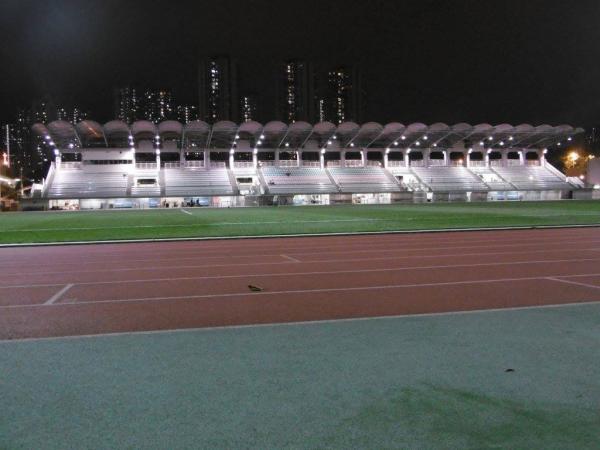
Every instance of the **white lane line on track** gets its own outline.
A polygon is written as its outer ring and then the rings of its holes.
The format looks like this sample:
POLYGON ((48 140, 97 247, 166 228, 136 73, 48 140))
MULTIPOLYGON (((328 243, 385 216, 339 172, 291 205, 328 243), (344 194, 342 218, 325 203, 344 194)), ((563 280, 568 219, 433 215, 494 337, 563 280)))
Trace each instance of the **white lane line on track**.
POLYGON ((293 262, 299 263, 303 262, 298 259, 284 254, 279 255, 284 258, 293 262))
MULTIPOLYGON (((255 261, 247 263, 213 264, 195 265, 169 266, 139 266, 131 268, 94 269, 78 270, 70 270, 68 274, 117 272, 140 271, 154 271, 158 270, 163 271, 167 269, 194 269, 224 267, 255 266, 265 266, 285 264, 290 264, 293 262, 262 262, 255 261)), ((447 253, 449 254, 429 255, 413 255, 403 256, 395 255, 386 257, 364 258, 352 258, 317 260, 304 260, 300 263, 311 264, 346 262, 359 262, 401 260, 416 258, 428 258, 457 257, 457 253, 447 253)), ((468 256, 487 256, 508 255, 542 253, 551 253, 575 250, 573 249, 558 250, 552 249, 540 250, 497 252, 483 252, 461 253, 459 257, 468 256)), ((27 272, 27 278, 37 275, 49 275, 64 274, 64 271, 53 271, 27 272)), ((6 277, 13 277, 23 274, 22 273, 3 273, 2 275, 6 277)), ((579 249, 584 251, 589 249, 579 249)))
MULTIPOLYGON (((27 305, 10 305, 0 306, 0 309, 14 309, 29 308, 52 307, 65 307, 80 306, 92 304, 106 304, 142 302, 163 301, 167 300, 171 301, 182 300, 240 297, 247 297, 281 295, 308 294, 331 292, 351 292, 413 288, 448 286, 498 283, 539 280, 537 281, 552 281, 548 278, 560 277, 562 275, 555 275, 547 276, 539 275, 541 276, 476 280, 430 283, 420 283, 383 285, 340 288, 300 289, 299 290, 277 291, 245 292, 218 294, 208 294, 177 296, 151 297, 147 297, 127 299, 116 299, 80 301, 72 303, 37 304, 27 305)), ((580 274, 577 276, 600 276, 599 272, 592 274, 580 274)))
POLYGON ((181 212, 191 216, 193 216, 193 214, 185 209, 180 209, 181 212))
MULTIPOLYGON (((369 248, 348 250, 328 250, 317 247, 313 248, 321 250, 312 252, 302 251, 306 248, 272 248, 277 253, 264 253, 264 249, 259 248, 251 250, 260 252, 260 257, 278 256, 282 253, 308 257, 314 255, 346 254, 363 253, 416 252, 424 253, 429 251, 442 250, 487 249, 539 246, 545 242, 524 242, 500 244, 487 241, 488 246, 481 242, 482 245, 443 246, 421 247, 393 246, 383 243, 379 243, 372 246, 368 244, 369 248), (386 248, 371 248, 382 245, 386 248)), ((207 255, 204 249, 197 249, 194 256, 180 256, 169 258, 158 258, 153 254, 145 258, 133 259, 127 258, 127 262, 162 262, 200 259, 204 260, 230 258, 241 259, 246 258, 256 258, 256 253, 244 255, 226 253, 232 249, 226 249, 221 255, 207 255), (198 256, 198 252, 202 252, 202 256, 198 256)), ((99 259, 95 261, 91 260, 68 262, 53 262, 53 268, 57 265, 68 266, 86 264, 104 264, 113 262, 99 259)), ((558 241, 552 242, 553 251, 560 251, 560 245, 581 244, 581 240, 558 241)), ((591 244, 600 243, 600 239, 596 240, 592 239, 586 241, 586 246, 580 250, 600 250, 589 248, 591 244)), ((572 250, 571 246, 564 250, 572 250)), ((348 244, 340 247, 347 248, 348 244)), ((238 252, 237 248, 234 252, 238 252)))
POLYGON ((59 300, 62 296, 64 294, 75 285, 73 284, 67 284, 44 303, 44 305, 50 306, 51 305, 55 304, 55 302, 59 300))
POLYGON ((504 312, 528 310, 534 310, 555 309, 588 305, 600 305, 600 301, 588 301, 583 300, 574 302, 543 305, 523 306, 455 311, 450 311, 435 313, 423 313, 359 317, 335 319, 331 319, 269 323, 215 326, 158 330, 115 332, 64 336, 8 339, 0 340, 0 345, 5 344, 41 341, 68 340, 113 337, 136 335, 153 335, 182 333, 205 332, 254 328, 275 328, 291 326, 297 326, 359 322, 400 319, 409 319, 430 318, 504 312))
POLYGON ((205 332, 254 328, 275 328, 291 326, 298 326, 357 322, 402 319, 436 318, 436 317, 468 315, 529 310, 537 310, 554 309, 592 305, 600 305, 600 301, 588 301, 583 300, 574 302, 543 305, 523 306, 455 311, 450 311, 435 313, 422 313, 395 315, 388 315, 368 317, 357 317, 349 318, 286 322, 215 326, 158 330, 117 332, 63 336, 9 339, 0 340, 0 345, 5 344, 41 341, 67 340, 114 337, 136 335, 153 335, 182 333, 205 332))
POLYGON ((584 287, 596 289, 600 289, 600 286, 598 286, 586 283, 578 282, 570 280, 564 280, 558 277, 547 277, 547 279, 563 283, 581 286, 584 287))
MULTIPOLYGON (((360 269, 327 271, 291 272, 269 273, 257 273, 230 275, 197 276, 187 277, 150 278, 142 279, 99 281, 90 281, 73 283, 77 286, 102 285, 136 283, 147 283, 167 281, 203 280, 218 279, 280 277, 319 275, 354 274, 384 272, 390 272, 414 270, 422 270, 464 268, 506 266, 551 263, 579 262, 600 261, 600 258, 580 258, 576 259, 534 260, 463 264, 415 266, 389 268, 360 269)), ((35 284, 0 286, 0 289, 20 289, 38 287, 51 287, 64 285, 64 283, 49 283, 47 284, 35 284)), ((577 275, 564 275, 566 277, 579 276, 577 275)))

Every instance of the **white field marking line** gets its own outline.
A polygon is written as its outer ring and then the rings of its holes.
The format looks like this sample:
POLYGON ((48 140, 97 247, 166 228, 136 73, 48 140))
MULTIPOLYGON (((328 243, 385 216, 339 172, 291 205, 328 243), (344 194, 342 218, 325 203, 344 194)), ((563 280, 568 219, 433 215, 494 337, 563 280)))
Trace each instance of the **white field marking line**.
MULTIPOLYGON (((423 252, 433 250, 467 249, 472 248, 477 249, 494 248, 517 247, 540 245, 550 241, 557 251, 561 250, 556 248, 561 245, 574 244, 581 244, 581 240, 558 241, 554 240, 535 242, 528 240, 523 243, 516 243, 512 240, 510 244, 471 245, 465 246, 443 246, 427 247, 391 246, 390 243, 378 243, 366 246, 370 248, 351 250, 324 250, 328 248, 347 248, 349 244, 332 247, 312 247, 324 251, 314 252, 308 252, 296 251, 306 249, 306 247, 290 248, 278 248, 274 246, 271 248, 242 249, 247 251, 265 250, 276 250, 283 251, 287 254, 291 253, 297 255, 308 256, 326 254, 366 253, 397 252, 423 252), (378 249, 381 245, 384 249, 378 249)), ((153 252, 148 252, 148 257, 133 259, 128 258, 126 262, 146 262, 150 260, 154 262, 176 261, 202 259, 201 260, 231 258, 256 258, 256 254, 240 255, 227 253, 235 249, 225 249, 222 255, 215 255, 207 256, 204 249, 200 248, 195 251, 195 256, 183 256, 163 258, 155 258, 153 252), (197 254, 200 252, 204 253, 201 255, 197 254)), ((99 259, 95 261, 92 260, 53 262, 52 266, 63 266, 87 264, 105 264, 113 262, 119 262, 122 260, 115 261, 99 259)), ((586 241, 586 246, 580 250, 600 250, 600 248, 596 249, 589 248, 589 244, 600 242, 600 240, 591 240, 586 241)), ((261 251, 261 257, 270 256, 281 256, 281 253, 264 253, 261 251)), ((490 243, 489 240, 480 243, 490 243)), ((28 263, 27 268, 32 267, 28 263)))
POLYGON ((303 262, 298 259, 284 254, 279 255, 284 258, 293 262, 299 263, 303 262))
MULTIPOLYGON (((459 268, 486 267, 554 263, 599 261, 599 258, 584 258, 582 259, 532 260, 463 264, 415 266, 388 268, 361 269, 329 271, 291 272, 225 275, 186 277, 152 278, 142 279, 99 281, 76 282, 72 285, 79 286, 102 285, 137 283, 148 283, 168 281, 181 281, 200 280, 223 279, 246 278, 284 277, 319 275, 353 274, 383 272, 393 272, 414 270, 448 269, 459 268)), ((65 283, 51 283, 47 284, 36 284, 18 285, 0 286, 0 289, 11 289, 61 286, 65 283)), ((560 275, 566 277, 572 277, 581 275, 560 275)))
MULTIPOLYGON (((367 286, 344 288, 326 288, 279 291, 243 292, 235 293, 188 295, 182 296, 147 297, 127 299, 115 299, 80 301, 72 303, 57 303, 49 305, 42 304, 20 305, 8 305, 0 306, 0 309, 15 309, 49 307, 60 307, 79 306, 93 304, 148 302, 160 301, 195 300, 218 298, 268 296, 279 295, 310 294, 328 292, 349 292, 396 289, 447 286, 477 284, 486 284, 517 281, 530 281, 534 280, 543 281, 550 281, 550 277, 562 276, 560 275, 545 276, 541 275, 534 277, 504 278, 497 279, 471 280, 447 282, 429 283, 422 283, 387 285, 367 286)), ((582 274, 579 276, 600 276, 600 274, 582 274)))
POLYGON ((80 246, 84 245, 142 243, 181 242, 208 241, 230 241, 258 239, 264 240, 286 238, 301 238, 347 236, 407 235, 473 232, 536 230, 575 229, 600 228, 600 223, 551 225, 527 225, 495 227, 449 228, 425 229, 404 229, 377 231, 301 233, 258 235, 247 234, 247 235, 183 237, 151 238, 117 239, 47 242, 29 242, 0 244, 0 248, 48 247, 61 246, 80 246))
POLYGON ((347 318, 284 322, 215 326, 158 330, 117 332, 49 337, 10 339, 0 339, 0 345, 5 344, 29 342, 104 338, 124 336, 175 334, 184 333, 205 332, 260 328, 275 328, 293 326, 298 326, 360 322, 385 320, 431 318, 450 316, 475 315, 480 314, 529 310, 557 309, 590 305, 594 306, 600 305, 600 301, 589 301, 582 300, 573 302, 543 305, 521 306, 468 310, 449 311, 434 313, 420 313, 396 315, 371 316, 347 318))
MULTIPOLYGON (((151 271, 171 269, 190 269, 207 268, 253 266, 265 266, 285 264, 289 264, 292 262, 280 261, 278 262, 265 262, 243 263, 192 265, 163 267, 161 266, 127 268, 103 269, 92 270, 92 269, 77 271, 69 271, 69 274, 94 273, 120 272, 135 271, 151 271)), ((417 258, 427 259, 428 258, 437 258, 456 257, 455 252, 450 254, 432 255, 388 256, 390 257, 362 258, 352 258, 321 260, 303 261, 300 263, 307 264, 333 263, 340 262, 361 262, 384 261, 403 260, 417 258)), ((468 256, 487 256, 510 255, 540 253, 549 253, 571 251, 576 249, 568 249, 563 250, 535 250, 516 252, 517 251, 504 252, 462 253, 459 257, 468 256)), ((30 272, 26 274, 28 278, 34 275, 46 275, 65 274, 65 271, 54 271, 50 272, 30 272)), ((19 273, 3 273, 4 276, 10 276, 23 275, 20 271, 19 273)), ((55 283, 54 285, 61 285, 65 283, 55 283)))
POLYGON ((67 284, 44 303, 44 305, 52 305, 61 298, 63 294, 64 294, 75 285, 73 284, 67 284))
MULTIPOLYGON (((26 229, 12 229, 0 231, 0 233, 40 232, 61 231, 73 231, 119 229, 157 228, 197 227, 212 226, 233 226, 240 225, 244 226, 253 225, 276 224, 289 224, 289 221, 255 221, 251 222, 209 222, 182 224, 172 224, 140 225, 119 226, 99 227, 84 227, 62 228, 48 228, 26 229)), ((340 219, 322 220, 294 221, 293 224, 325 223, 338 222, 396 222, 392 219, 387 219, 360 218, 356 219, 340 219)))
POLYGON ((554 281, 575 285, 576 285, 584 287, 596 289, 600 289, 600 286, 598 286, 586 283, 578 282, 570 280, 564 280, 557 277, 547 277, 547 279, 554 281))
POLYGON ((180 209, 181 212, 187 214, 191 216, 193 216, 193 214, 185 209, 181 208, 183 209, 180 209))

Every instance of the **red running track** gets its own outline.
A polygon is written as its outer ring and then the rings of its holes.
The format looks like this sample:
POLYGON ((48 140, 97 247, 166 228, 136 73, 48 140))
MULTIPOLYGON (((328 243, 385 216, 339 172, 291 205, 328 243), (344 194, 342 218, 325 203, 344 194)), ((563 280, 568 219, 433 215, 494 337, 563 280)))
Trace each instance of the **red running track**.
POLYGON ((304 321, 473 310, 600 301, 600 227, 544 230, 485 231, 421 234, 375 235, 91 245, 75 246, 0 248, 0 340, 12 339, 304 321), (263 291, 253 293, 247 285, 259 286, 263 291))

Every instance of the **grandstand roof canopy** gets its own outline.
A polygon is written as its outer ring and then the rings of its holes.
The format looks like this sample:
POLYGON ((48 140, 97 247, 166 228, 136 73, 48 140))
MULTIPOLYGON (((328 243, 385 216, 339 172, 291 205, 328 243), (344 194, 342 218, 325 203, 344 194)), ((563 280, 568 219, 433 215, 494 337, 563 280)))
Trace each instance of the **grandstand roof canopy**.
POLYGON ((50 145, 63 149, 94 147, 126 147, 142 141, 177 141, 181 148, 234 148, 238 140, 249 141, 252 147, 262 149, 291 148, 302 148, 310 141, 317 141, 319 146, 325 147, 336 139, 340 148, 397 148, 422 147, 449 148, 461 140, 470 146, 482 145, 488 148, 539 148, 555 146, 585 130, 567 125, 558 126, 521 124, 516 126, 504 123, 495 126, 485 123, 474 125, 463 123, 452 125, 437 123, 430 125, 415 123, 407 125, 395 122, 384 125, 374 122, 370 122, 360 125, 353 122, 345 122, 338 125, 328 122, 323 122, 312 125, 306 122, 296 122, 288 125, 282 122, 272 121, 264 125, 253 121, 238 124, 228 121, 219 121, 212 126, 202 121, 193 121, 185 125, 171 120, 155 124, 149 121, 136 121, 130 126, 121 121, 114 120, 102 125, 89 119, 74 125, 68 122, 58 120, 45 125, 37 122, 31 129, 50 145))

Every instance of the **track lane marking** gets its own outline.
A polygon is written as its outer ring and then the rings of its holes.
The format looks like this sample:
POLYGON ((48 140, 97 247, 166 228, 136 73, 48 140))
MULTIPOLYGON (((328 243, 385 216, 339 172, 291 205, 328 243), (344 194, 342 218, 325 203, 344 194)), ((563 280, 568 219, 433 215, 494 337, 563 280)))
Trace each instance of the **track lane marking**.
MULTIPOLYGON (((152 301, 204 299, 236 297, 247 297, 281 295, 308 294, 328 292, 349 292, 415 288, 462 285, 477 284, 488 284, 505 282, 524 281, 552 281, 548 278, 560 277, 560 275, 545 276, 542 275, 533 277, 522 277, 476 280, 469 280, 448 282, 428 283, 420 283, 385 285, 367 286, 344 288, 331 288, 305 289, 282 291, 243 292, 235 293, 213 294, 206 294, 179 296, 147 297, 127 299, 116 299, 80 301, 72 303, 36 304, 30 305, 10 305, 0 306, 0 309, 14 309, 29 308, 52 307, 63 307, 80 306, 94 304, 111 304, 141 302, 148 302, 152 301)), ((577 276, 600 276, 599 272, 594 274, 580 274, 577 276)))
POLYGON ((180 209, 181 212, 187 214, 191 216, 193 216, 193 214, 185 209, 181 208, 183 209, 180 209))
POLYGON ((600 301, 592 301, 580 300, 575 302, 524 306, 451 311, 428 313, 411 313, 395 315, 367 316, 333 319, 281 322, 214 326, 151 330, 129 331, 74 335, 4 339, 0 339, 0 345, 33 341, 48 341, 114 337, 134 335, 147 335, 195 332, 207 332, 232 329, 261 328, 329 324, 353 322, 417 318, 431 318, 447 316, 467 315, 527 310, 552 309, 593 305, 600 305, 600 301))
MULTIPOLYGON (((501 244, 495 244, 488 241, 489 245, 447 246, 421 247, 411 247, 399 246, 390 248, 389 244, 382 243, 375 246, 383 246, 386 248, 380 249, 375 249, 368 245, 367 248, 362 248, 351 250, 328 250, 313 252, 301 252, 302 248, 273 248, 273 250, 279 250, 279 253, 261 253, 261 257, 280 256, 282 251, 287 255, 292 254, 300 256, 324 255, 337 254, 370 253, 393 252, 423 252, 439 250, 445 250, 484 249, 488 248, 493 249, 497 248, 538 246, 544 244, 544 242, 536 242, 501 244)), ((150 252, 147 258, 127 259, 128 263, 139 262, 145 262, 150 259, 154 262, 190 260, 200 259, 204 260, 230 258, 256 258, 256 254, 239 255, 239 249, 233 249, 233 254, 225 253, 221 255, 201 256, 177 256, 165 258, 154 258, 150 252)), ((53 262, 52 267, 59 266, 68 266, 86 264, 103 264, 122 261, 119 259, 115 261, 99 259, 93 260, 58 262, 53 262)), ((581 244, 581 240, 571 240, 569 241, 552 242, 555 251, 562 251, 557 244, 581 244)), ((587 246, 580 250, 591 250, 598 251, 600 248, 590 248, 589 245, 593 243, 600 243, 600 239, 597 240, 594 239, 586 241, 587 246)), ((203 251, 206 249, 198 249, 196 253, 203 251)), ((563 251, 572 250, 569 246, 563 251)), ((251 249, 254 251, 264 249, 251 249)), ((30 272, 33 273, 45 273, 43 272, 30 272)), ((14 272, 11 274, 18 274, 18 272, 14 272)), ((346 244, 344 248, 349 247, 346 244)))
MULTIPOLYGON (((217 279, 245 278, 250 277, 272 277, 295 276, 349 274, 404 271, 413 270, 448 269, 456 268, 485 267, 536 264, 574 262, 579 262, 600 261, 600 258, 579 258, 577 259, 533 260, 463 264, 416 266, 385 268, 363 269, 356 269, 328 271, 290 272, 225 275, 219 275, 183 277, 155 278, 124 280, 97 281, 77 282, 72 284, 76 286, 105 285, 131 283, 147 283, 169 281, 204 280, 217 279)), ((18 285, 0 286, 0 289, 21 289, 39 287, 52 287, 65 285, 64 283, 54 283, 50 284, 36 284, 18 285)), ((561 275, 564 277, 572 277, 581 275, 561 275)))
POLYGON ((147 335, 194 332, 207 332, 232 329, 261 328, 329 324, 353 322, 417 318, 431 318, 447 316, 467 315, 489 313, 519 311, 523 310, 552 309, 593 305, 600 305, 600 301, 591 301, 581 300, 568 303, 508 307, 467 310, 462 310, 428 313, 413 313, 394 315, 367 316, 333 319, 281 322, 214 326, 151 330, 129 331, 74 335, 4 339, 0 339, 0 345, 33 341, 48 341, 114 337, 134 335, 147 335))
POLYGON ((73 284, 67 284, 60 290, 47 300, 45 301, 43 305, 50 306, 50 305, 54 305, 62 296, 64 294, 75 285, 73 284))
POLYGON ((586 283, 578 282, 570 280, 564 280, 557 277, 547 277, 547 279, 554 281, 575 285, 576 285, 584 287, 596 289, 600 289, 600 286, 598 286, 586 283))
POLYGON ((284 258, 293 262, 299 263, 303 262, 298 259, 284 254, 279 255, 284 258))
MULTIPOLYGON (((290 264, 293 262, 255 262, 248 263, 211 264, 197 265, 169 266, 157 266, 126 268, 104 269, 89 269, 77 271, 68 271, 72 274, 85 273, 140 271, 152 271, 170 269, 188 269, 224 267, 253 266, 262 266, 271 265, 290 264)), ((351 258, 320 260, 304 260, 300 262, 306 264, 325 263, 348 262, 357 262, 380 261, 419 258, 428 258, 457 257, 456 253, 447 253, 449 254, 431 255, 415 255, 401 256, 397 255, 385 257, 365 258, 351 258)), ((540 250, 496 252, 485 252, 461 253, 460 256, 490 256, 541 253, 570 252, 574 250, 579 250, 584 251, 590 249, 576 249, 571 248, 562 250, 540 250)), ((27 275, 29 278, 36 275, 47 275, 64 274, 66 271, 50 271, 46 272, 29 272, 27 275)), ((4 273, 1 275, 10 276, 20 275, 23 273, 4 273)))

